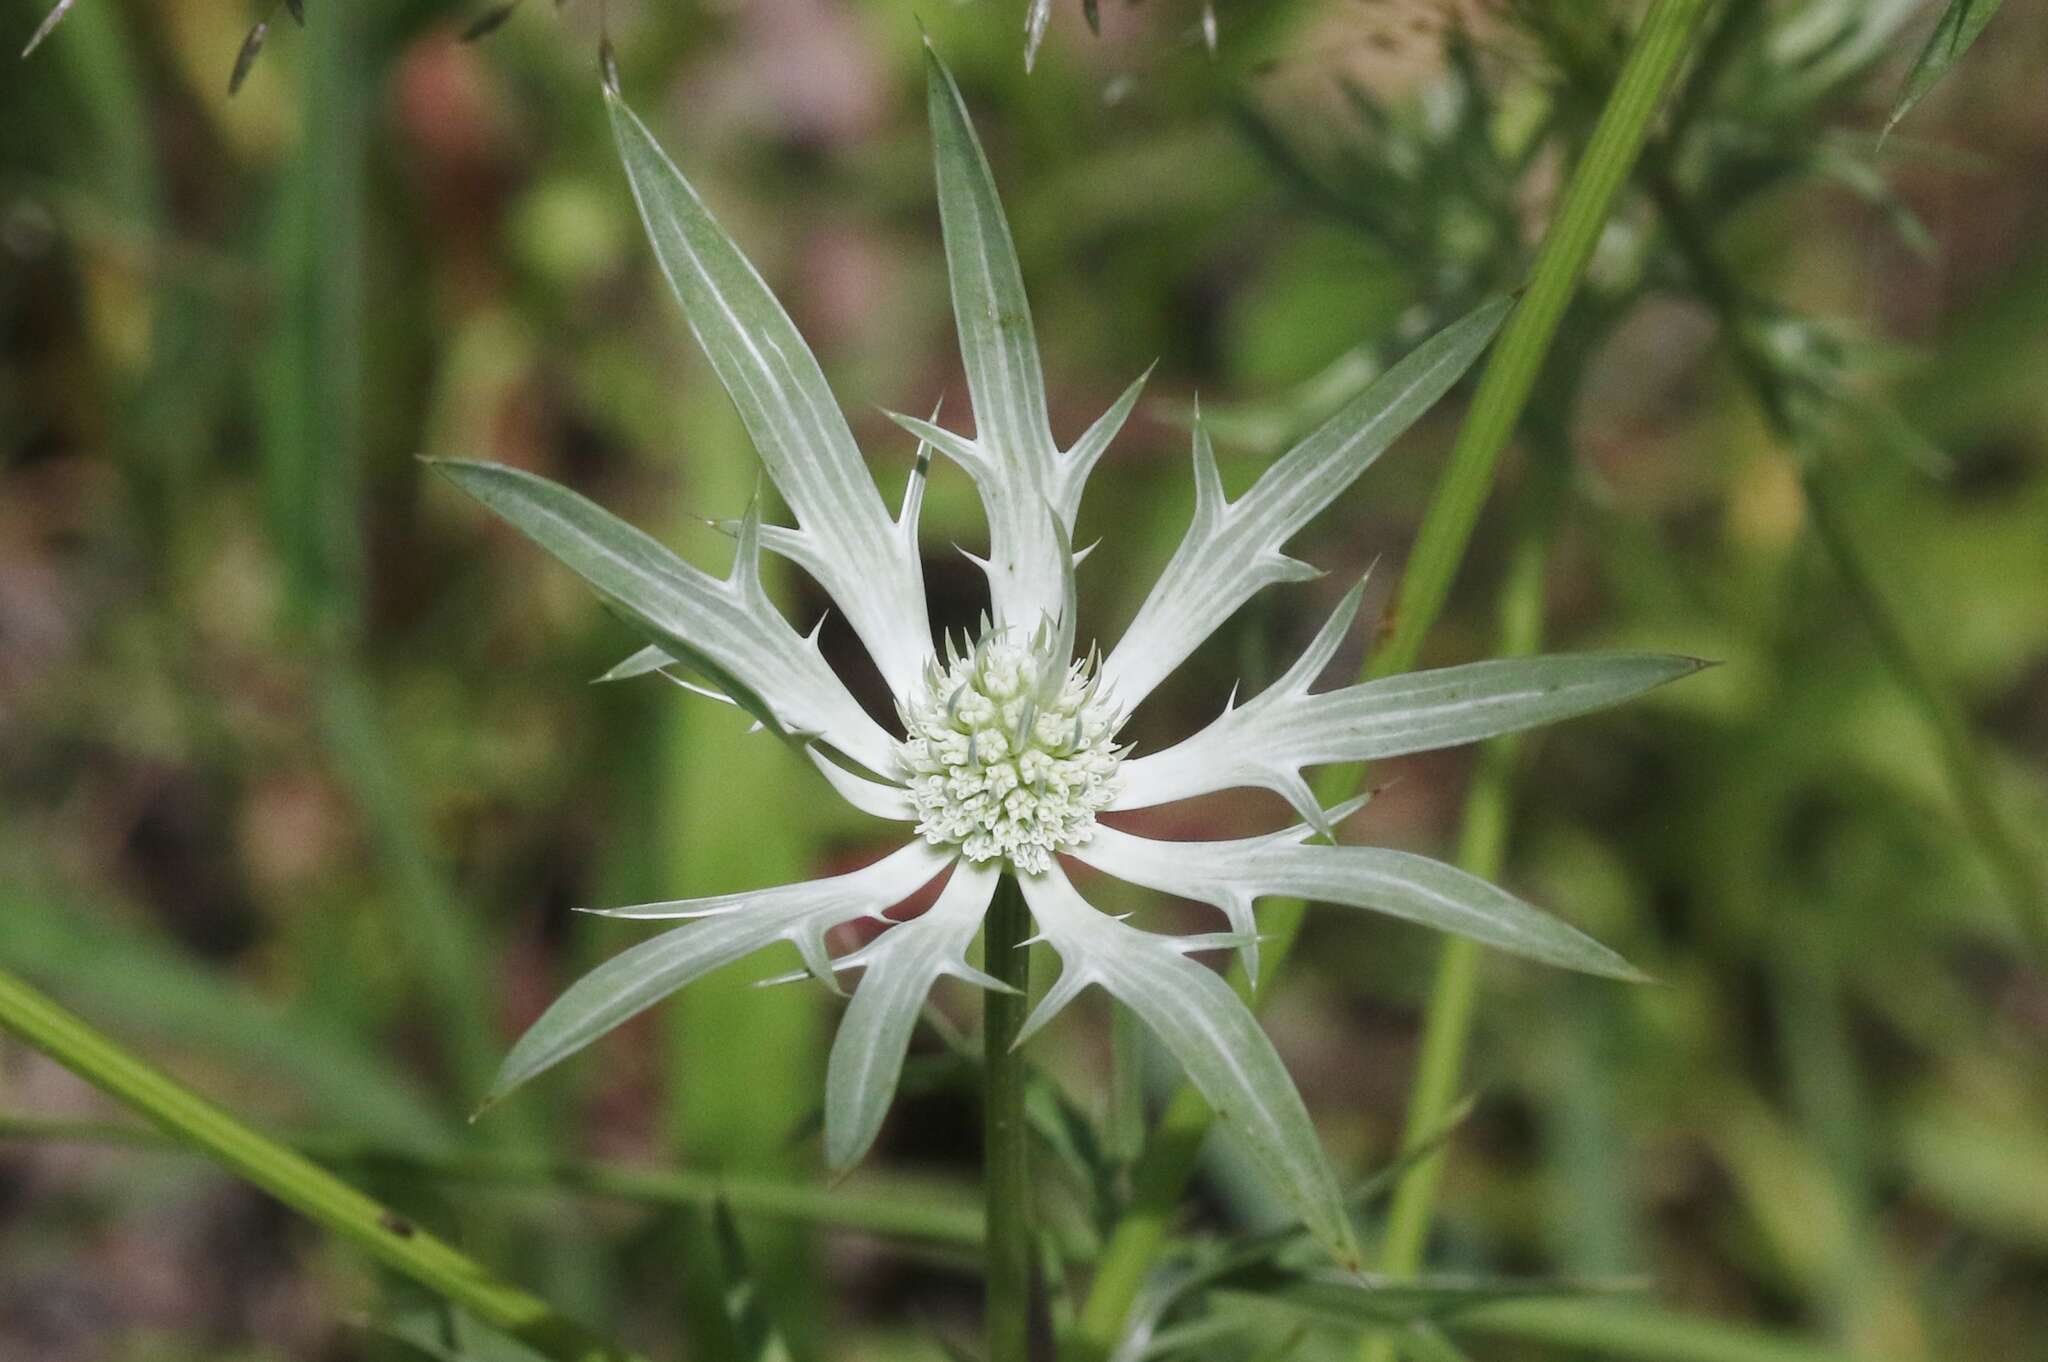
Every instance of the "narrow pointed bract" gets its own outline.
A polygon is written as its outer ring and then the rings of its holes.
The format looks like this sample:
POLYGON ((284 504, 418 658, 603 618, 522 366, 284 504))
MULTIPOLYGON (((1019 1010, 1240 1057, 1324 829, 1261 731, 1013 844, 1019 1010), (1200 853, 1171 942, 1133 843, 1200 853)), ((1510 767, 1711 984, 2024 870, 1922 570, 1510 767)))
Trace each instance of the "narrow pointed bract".
POLYGON ((753 951, 787 944, 803 966, 780 981, 813 979, 839 993, 843 974, 860 973, 829 1059, 825 1115, 825 1158, 841 1169, 868 1151, 887 1113, 925 997, 941 975, 1000 990, 968 957, 1002 875, 1010 875, 1063 968, 1021 1030, 1019 1044, 1097 984, 1148 1024, 1318 1240, 1344 1265, 1357 1264, 1355 1235, 1306 1109, 1251 1011, 1196 952, 1237 949, 1257 972, 1256 900, 1280 894, 1381 912, 1561 967, 1632 979, 1628 964, 1559 919, 1455 868, 1410 853, 1334 844, 1336 828, 1362 801, 1322 808, 1305 778, 1309 768, 1477 741, 1615 704, 1695 669, 1690 659, 1641 656, 1520 658, 1312 691, 1353 630, 1364 589, 1355 585, 1281 680, 1167 751, 1132 759, 1117 734, 1129 710, 1261 588, 1317 575, 1284 546, 1456 382, 1487 344, 1509 306, 1494 301, 1421 345, 1229 501, 1205 426, 1192 431, 1195 514, 1184 539, 1107 660, 1080 626, 1073 532, 1088 477, 1138 404, 1143 375, 1065 452, 1055 444, 1023 279, 987 162, 951 74, 927 55, 937 191, 975 434, 959 435, 932 418, 892 417, 920 441, 899 514, 890 517, 818 366, 785 312, 638 119, 607 89, 617 141, 657 259, 798 525, 764 524, 757 499, 740 519, 711 522, 734 538, 734 565, 724 578, 702 571, 572 491, 515 469, 444 461, 440 471, 583 578, 644 645, 599 679, 655 675, 746 709, 760 725, 802 748, 828 785, 857 810, 906 826, 907 845, 860 871, 783 887, 608 910, 605 916, 683 923, 618 955, 573 985, 515 1044, 486 1100, 492 1102, 680 987, 753 951), (924 599, 917 524, 935 454, 973 480, 987 515, 992 616, 934 649, 924 599), (1273 788, 1300 811, 1302 824, 1271 836, 1190 844, 1154 841, 1098 825, 1096 815, 1234 786, 1273 788), (889 686, 901 737, 871 719, 823 658, 816 628, 800 635, 769 600, 759 572, 762 552, 783 557, 817 580, 849 621, 889 686), (1146 932, 1088 906, 1067 878, 1060 857, 1222 910, 1228 930, 1185 937, 1146 932), (887 923, 868 945, 834 960, 827 933, 862 917, 887 923), (905 922, 884 914, 946 872, 936 904, 905 922))
POLYGON ((935 877, 947 865, 944 857, 913 843, 872 866, 845 876, 685 905, 673 904, 619 912, 616 916, 671 916, 697 919, 617 955, 574 984, 524 1034, 503 1063, 483 1104, 491 1105, 523 1083, 695 979, 778 941, 801 943, 842 922, 877 915, 935 877))
POLYGON ((1358 1264, 1357 1244, 1340 1194, 1305 1107, 1276 1052, 1248 1008, 1216 973, 1188 957, 1187 951, 1207 943, 1140 931, 1098 912, 1082 900, 1056 865, 1044 875, 1024 878, 1022 887, 1035 919, 1069 971, 1082 983, 1097 983, 1140 1016, 1177 1060, 1219 1117, 1232 1130, 1315 1235, 1349 1266, 1358 1264))
POLYGON ((1488 302, 1419 346, 1274 463, 1238 501, 1224 504, 1204 429, 1196 424, 1197 513, 1192 526, 1105 666, 1105 677, 1127 704, 1134 705, 1258 591, 1267 586, 1302 578, 1305 566, 1283 555, 1283 546, 1446 393, 1480 355, 1511 309, 1506 299, 1488 302))
POLYGON ((1650 654, 1591 654, 1502 659, 1389 677, 1318 694, 1307 692, 1308 677, 1294 673, 1172 748, 1125 763, 1124 791, 1111 808, 1139 808, 1242 785, 1285 790, 1306 767, 1380 759, 1471 743, 1607 708, 1697 671, 1703 664, 1694 659, 1650 654))
POLYGON ((757 575, 745 569, 723 582, 682 561, 658 542, 575 493, 532 474, 496 465, 441 460, 432 466, 527 535, 591 585, 613 608, 671 656, 682 659, 769 727, 785 734, 815 734, 864 764, 886 766, 891 758, 889 736, 864 713, 832 672, 761 593, 757 575))
POLYGON ((838 1030, 828 1064, 825 1115, 826 1162, 840 1170, 858 1161, 872 1145, 895 1092, 909 1041, 929 991, 940 976, 950 973, 986 985, 994 982, 968 964, 965 956, 992 898, 1000 874, 992 866, 958 866, 934 905, 921 916, 889 928, 872 942, 839 963, 841 968, 862 968, 863 976, 838 1030))
POLYGON ((770 476, 798 519, 808 566, 840 604, 892 686, 908 685, 930 644, 916 556, 897 536, 844 417, 812 353, 764 281, 641 122, 613 91, 606 92, 620 154, 654 252, 699 342, 732 398, 770 476))
POLYGON ((1029 306, 1013 243, 986 158, 972 128, 957 83, 927 44, 927 78, 937 192, 960 347, 976 423, 977 481, 991 529, 989 572, 996 624, 1028 628, 1057 604, 1058 550, 1051 537, 1045 511, 1059 476, 1060 457, 1050 429, 1044 383, 1029 306))
POLYGON ((1080 860, 1119 879, 1218 906, 1239 931, 1248 930, 1254 898, 1280 896, 1369 909, 1559 967, 1626 980, 1644 977, 1622 958, 1565 923, 1468 872, 1421 855, 1378 847, 1325 845, 1306 841, 1309 824, 1275 836, 1223 842, 1160 842, 1102 827, 1076 854, 1080 860))

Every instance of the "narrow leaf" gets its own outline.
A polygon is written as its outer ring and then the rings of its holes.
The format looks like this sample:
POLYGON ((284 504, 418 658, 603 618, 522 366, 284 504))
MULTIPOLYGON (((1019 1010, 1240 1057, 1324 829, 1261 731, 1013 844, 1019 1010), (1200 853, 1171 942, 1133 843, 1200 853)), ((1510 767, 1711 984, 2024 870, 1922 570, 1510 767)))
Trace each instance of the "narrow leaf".
POLYGON ((42 980, 129 1034, 145 1037, 153 1044, 188 1048, 222 1070, 282 1081, 335 1129, 370 1135, 404 1152, 435 1151, 448 1145, 453 1132, 425 1093, 381 1062, 376 1050, 323 1017, 276 1008, 203 965, 160 935, 123 924, 132 917, 100 903, 33 891, 13 881, 11 868, 0 888, 0 965, 42 980))
POLYGON ((1283 1308, 1305 1320, 1342 1326, 1408 1325, 1418 1321, 1454 1318, 1456 1312, 1494 1304, 1545 1298, 1565 1298, 1640 1289, 1635 1283, 1618 1284, 1564 1280, 1441 1276, 1417 1278, 1341 1277, 1325 1272, 1302 1274, 1272 1273, 1262 1269, 1260 1274, 1277 1278, 1269 1283, 1219 1287, 1217 1297, 1248 1305, 1283 1308))
POLYGON ((1887 135, 1947 73, 1950 68, 1968 51, 2001 7, 2003 0, 1951 0, 1910 70, 1904 88, 1887 121, 1885 131, 1887 135))
POLYGON ((248 32, 234 62, 228 85, 228 92, 231 97, 238 93, 262 51, 267 36, 268 24, 266 19, 255 24, 248 32))

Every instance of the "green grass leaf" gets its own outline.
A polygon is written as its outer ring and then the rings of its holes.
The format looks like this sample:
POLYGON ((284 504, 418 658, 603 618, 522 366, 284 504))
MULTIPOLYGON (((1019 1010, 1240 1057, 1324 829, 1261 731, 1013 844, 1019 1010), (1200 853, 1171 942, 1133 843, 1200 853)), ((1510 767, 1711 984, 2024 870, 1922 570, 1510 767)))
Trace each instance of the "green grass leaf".
POLYGON ((85 913, 83 905, 9 886, 0 888, 0 964, 53 984, 159 1044, 187 1048, 228 1062, 238 1070, 285 1082, 317 1113, 340 1127, 417 1153, 451 1146, 454 1130, 416 1085, 386 1067, 344 1033, 313 1018, 297 1015, 255 998, 172 949, 169 943, 122 924, 104 912, 85 913))
POLYGON ((381 1264, 446 1299, 555 1362, 640 1362, 638 1356, 606 1342, 557 1314, 543 1301, 509 1284, 422 1227, 344 1183, 297 1152, 263 1136, 111 1040, 22 981, 0 971, 0 1023, 80 1077, 145 1116, 177 1138, 340 1237, 352 1242, 381 1264))
POLYGON ((2001 7, 2003 0, 1951 0, 1910 70, 1904 87, 1887 120, 1885 132, 1889 133, 1948 72, 1972 46, 2001 7))

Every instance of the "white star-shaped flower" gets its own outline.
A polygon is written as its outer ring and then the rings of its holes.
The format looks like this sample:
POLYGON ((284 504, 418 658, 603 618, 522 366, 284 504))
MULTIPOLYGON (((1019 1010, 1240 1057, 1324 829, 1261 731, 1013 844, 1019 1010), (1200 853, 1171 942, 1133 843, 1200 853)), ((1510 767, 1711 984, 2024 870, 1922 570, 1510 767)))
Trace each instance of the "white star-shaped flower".
POLYGON ((1452 866, 1405 852, 1332 843, 1330 829, 1357 805, 1321 809, 1303 771, 1463 744, 1609 706, 1696 669, 1693 660, 1649 655, 1563 656, 1488 662, 1311 691, 1356 617, 1361 584, 1281 680, 1174 747, 1134 758, 1116 740, 1124 715, 1261 588, 1316 575, 1281 549, 1459 378, 1497 330, 1508 304, 1489 304, 1423 344, 1276 462, 1236 501, 1226 500, 1206 435, 1194 431, 1194 520, 1133 622, 1106 658, 1076 654, 1073 528, 1088 475, 1136 403, 1143 378, 1067 450, 1054 442, 1031 320, 1010 233, 956 85, 934 55, 927 60, 937 182, 952 294, 977 433, 971 438, 904 416, 898 422, 967 472, 986 507, 991 608, 976 639, 933 647, 916 530, 929 453, 922 453, 900 516, 890 517, 814 357, 762 280, 617 93, 607 94, 618 145, 657 258, 798 525, 764 526, 755 510, 736 526, 736 566, 718 580, 566 488, 503 466, 443 461, 441 471, 584 578, 649 644, 612 675, 661 670, 747 709, 765 728, 803 747, 826 780, 858 809, 910 825, 908 844, 864 869, 807 883, 612 911, 615 917, 691 920, 614 958, 571 987, 516 1044, 493 1086, 492 1101, 696 978, 771 944, 789 941, 820 981, 863 971, 831 1051, 825 1112, 826 1157, 837 1168, 860 1159, 881 1128, 924 997, 942 974, 1002 988, 967 958, 1002 873, 1011 873, 1064 969, 1024 1027, 1027 1037, 1089 985, 1100 985, 1145 1020, 1318 1236, 1343 1250, 1352 1234, 1308 1115, 1273 1047, 1237 995, 1190 952, 1236 946, 1256 968, 1255 899, 1273 894, 1381 911, 1560 966, 1630 978, 1630 966, 1568 925, 1452 866), (795 562, 835 599, 894 693, 901 735, 878 724, 764 594, 757 567, 763 550, 795 562), (1239 785, 1282 793, 1305 821, 1282 833, 1221 842, 1164 843, 1097 824, 1098 813, 1147 807, 1239 785), (1135 884, 1215 905, 1230 931, 1184 938, 1142 930, 1088 906, 1062 870, 1061 855, 1135 884), (825 942, 832 927, 883 913, 950 870, 934 906, 835 960, 825 942))

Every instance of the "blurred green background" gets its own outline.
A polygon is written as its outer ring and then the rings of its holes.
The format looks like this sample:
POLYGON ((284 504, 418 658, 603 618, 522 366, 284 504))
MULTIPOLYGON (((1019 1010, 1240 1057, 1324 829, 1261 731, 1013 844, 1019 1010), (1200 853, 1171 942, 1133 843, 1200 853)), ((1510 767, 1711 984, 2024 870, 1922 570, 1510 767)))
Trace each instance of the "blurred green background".
MULTIPOLYGON (((471 1128, 462 1121, 507 1042, 571 976, 643 934, 570 909, 770 884, 857 862, 883 845, 791 752, 658 679, 587 685, 634 644, 573 581, 420 467, 420 453, 499 459, 569 483, 718 569, 729 549, 698 517, 736 515, 759 483, 756 458, 652 267, 603 123, 595 51, 607 26, 628 93, 813 341, 891 499, 913 452, 880 409, 965 415, 930 182, 917 19, 964 84, 1016 230, 1062 438, 1071 438, 1155 357, 1160 367, 1082 509, 1084 634, 1114 640, 1187 522, 1187 414, 1199 392, 1233 490, 1418 334, 1520 277, 1613 68, 1630 5, 1224 0, 1213 57, 1183 0, 1103 0, 1100 38, 1063 2, 1034 75, 1022 72, 1017 4, 528 4, 476 42, 462 34, 491 10, 409 0, 310 0, 303 29, 279 11, 237 95, 227 79, 255 11, 205 0, 84 0, 0 90, 0 960, 258 1124, 346 1151, 354 1177, 565 1307, 669 1357, 727 1351, 726 1285, 754 1281, 799 1353, 912 1358, 972 1329, 977 1284, 953 1251, 735 1210, 735 1233, 696 1208, 425 1173, 434 1161, 509 1150, 821 1183, 814 1125, 834 1001, 812 987, 753 989, 745 967, 695 987, 471 1128)), ((1638 989, 1489 960, 1470 1087, 1429 1260, 1442 1269, 1643 1278, 1670 1305, 1806 1334, 1856 1359, 2048 1359, 2048 978, 2014 915, 2048 913, 1982 852, 1935 732, 1882 637, 1897 628, 1970 725, 1975 773, 2038 887, 2048 816, 2048 12, 2019 3, 1881 149, 1875 136, 1938 6, 1734 0, 1603 243, 1428 657, 1463 662, 1492 650, 1503 575, 1531 505, 1554 508, 1544 602, 1550 646, 1668 648, 1726 664, 1625 710, 1560 727, 1522 754, 1505 879, 1658 976, 1638 989), (1814 532, 1801 467, 1824 467, 1888 613, 1878 625, 1814 532)), ((194 1160, 74 1126, 118 1115, 60 1068, 0 1039, 0 1357, 41 1361, 493 1356, 262 1198, 194 1160)), ((1368 1171, 1396 1149, 1435 938, 1352 913, 1321 918, 1267 1016, 1341 1169, 1368 1171)), ((1126 730, 1147 746, 1194 730, 1240 677, 1271 678, 1369 564, 1384 602, 1455 428, 1461 393, 1296 542, 1329 577, 1261 595, 1126 730)), ((928 1037, 879 1150, 840 1192, 971 1208, 979 1150, 974 1100, 928 1037)), ((1353 835, 1447 855, 1473 762, 1458 752, 1389 764, 1353 835)), ((967 626, 981 606, 978 508, 964 477, 941 470, 925 514, 935 625, 967 626)), ((1106 1107, 1107 1013, 1082 1006, 1034 1048, 1085 1111, 1106 1107)), ((1195 1224, 1259 1226, 1275 1212, 1222 1147, 1190 1200, 1195 1224)), ((1246 793, 1180 806, 1146 825, 1197 837, 1285 823, 1278 799, 1246 793)), ((865 660, 833 621, 827 653, 879 703, 865 660)), ((788 571, 777 589, 804 624, 823 600, 788 571)), ((1485 1358, 1590 1355, 1493 1340, 1485 1358)), ((12 0, 5 33, 26 42, 41 9, 12 0)))

